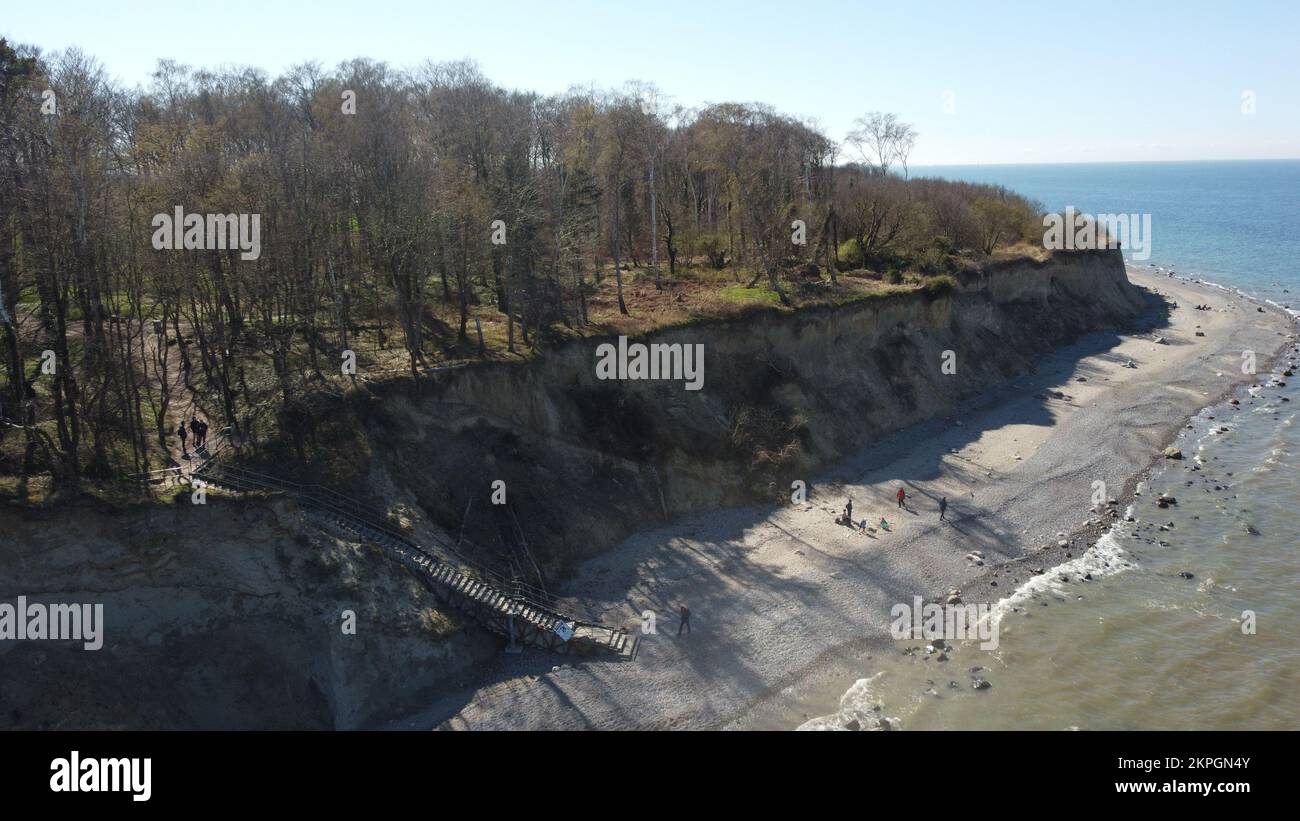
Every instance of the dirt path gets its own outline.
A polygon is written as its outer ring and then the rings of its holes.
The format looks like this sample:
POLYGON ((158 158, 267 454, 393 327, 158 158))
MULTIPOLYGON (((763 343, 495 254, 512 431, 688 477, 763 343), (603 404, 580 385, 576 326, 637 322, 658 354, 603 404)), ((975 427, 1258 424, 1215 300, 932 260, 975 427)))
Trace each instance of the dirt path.
MULTIPOLYGON (((193 447, 186 447, 184 452, 176 432, 182 421, 187 422, 197 414, 206 420, 207 415, 198 403, 198 392, 185 385, 181 364, 181 356, 177 346, 165 346, 166 383, 164 388, 168 395, 169 402, 166 415, 167 451, 171 466, 181 466, 186 472, 195 463, 193 447)), ((145 332, 140 336, 144 345, 143 358, 148 364, 147 369, 148 378, 152 381, 159 379, 156 367, 160 337, 151 332, 146 320, 145 332)), ((25 340, 32 340, 38 333, 39 321, 33 308, 24 312, 20 309, 16 313, 18 331, 25 340)), ((80 338, 83 334, 80 322, 70 322, 67 329, 68 339, 80 338)), ((146 412, 146 421, 152 428, 153 418, 151 409, 146 412)), ((156 439, 151 435, 149 439, 152 445, 156 445, 156 439)), ((215 434, 209 431, 209 438, 215 434)), ((164 334, 162 340, 169 338, 164 334)))

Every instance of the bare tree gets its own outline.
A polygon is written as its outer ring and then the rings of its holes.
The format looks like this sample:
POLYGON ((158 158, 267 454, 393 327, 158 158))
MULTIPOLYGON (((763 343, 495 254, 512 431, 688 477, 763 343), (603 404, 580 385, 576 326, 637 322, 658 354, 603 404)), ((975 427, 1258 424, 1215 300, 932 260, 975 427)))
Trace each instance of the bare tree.
POLYGON ((882 175, 887 174, 892 163, 901 162, 906 177, 907 160, 916 142, 917 134, 912 126, 903 122, 894 113, 871 112, 855 120, 855 128, 847 134, 846 143, 854 149, 866 164, 882 175))

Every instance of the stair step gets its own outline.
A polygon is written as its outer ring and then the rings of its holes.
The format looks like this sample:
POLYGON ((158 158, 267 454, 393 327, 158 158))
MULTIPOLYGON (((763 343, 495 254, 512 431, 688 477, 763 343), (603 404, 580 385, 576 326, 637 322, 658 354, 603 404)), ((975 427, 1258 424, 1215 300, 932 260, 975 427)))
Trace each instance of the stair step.
MULTIPOLYGON (((517 616, 542 630, 553 632, 566 618, 554 612, 554 601, 544 594, 540 601, 507 593, 492 584, 468 575, 457 566, 430 555, 417 544, 368 524, 348 514, 333 510, 331 505, 283 486, 278 486, 285 494, 298 498, 317 520, 364 538, 387 550, 399 563, 421 574, 425 578, 456 591, 499 614, 517 616)), ((587 626, 575 628, 573 638, 586 647, 597 646, 622 654, 635 644, 626 631, 587 626)), ((213 466, 193 472, 210 485, 238 491, 241 487, 266 488, 266 483, 248 483, 237 479, 213 478, 207 471, 218 468, 213 466)), ((495 617, 483 619, 486 627, 496 633, 506 635, 506 631, 495 617)))

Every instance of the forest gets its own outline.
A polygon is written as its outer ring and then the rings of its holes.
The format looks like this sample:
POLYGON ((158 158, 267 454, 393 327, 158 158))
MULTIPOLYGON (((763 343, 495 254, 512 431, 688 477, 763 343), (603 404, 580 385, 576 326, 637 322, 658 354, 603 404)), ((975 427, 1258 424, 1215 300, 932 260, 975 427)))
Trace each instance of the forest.
POLYGON ((252 449, 296 426, 317 391, 342 391, 358 376, 420 380, 439 367, 483 360, 527 359, 572 336, 629 333, 751 310, 795 310, 912 289, 951 287, 951 274, 998 256, 1041 252, 1041 207, 1005 189, 911 176, 908 162, 919 135, 894 113, 864 112, 844 141, 832 140, 819 126, 757 103, 726 102, 687 109, 646 83, 545 95, 497 87, 472 62, 430 62, 408 70, 361 58, 329 70, 307 63, 274 78, 255 68, 205 70, 161 60, 146 88, 124 88, 92 56, 73 50, 52 54, 0 40, 0 442, 0 495, 22 499, 73 493, 176 463, 175 427, 198 411, 252 449), (159 217, 183 213, 226 223, 242 241, 157 242, 159 217))

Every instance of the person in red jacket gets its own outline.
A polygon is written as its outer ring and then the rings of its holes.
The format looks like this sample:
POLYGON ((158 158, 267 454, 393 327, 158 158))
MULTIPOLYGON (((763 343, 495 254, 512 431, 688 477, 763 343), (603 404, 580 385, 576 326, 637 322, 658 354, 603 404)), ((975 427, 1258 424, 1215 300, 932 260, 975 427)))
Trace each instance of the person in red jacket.
POLYGON ((896 494, 897 502, 897 507, 906 509, 905 500, 906 496, 904 488, 900 486, 896 494))

